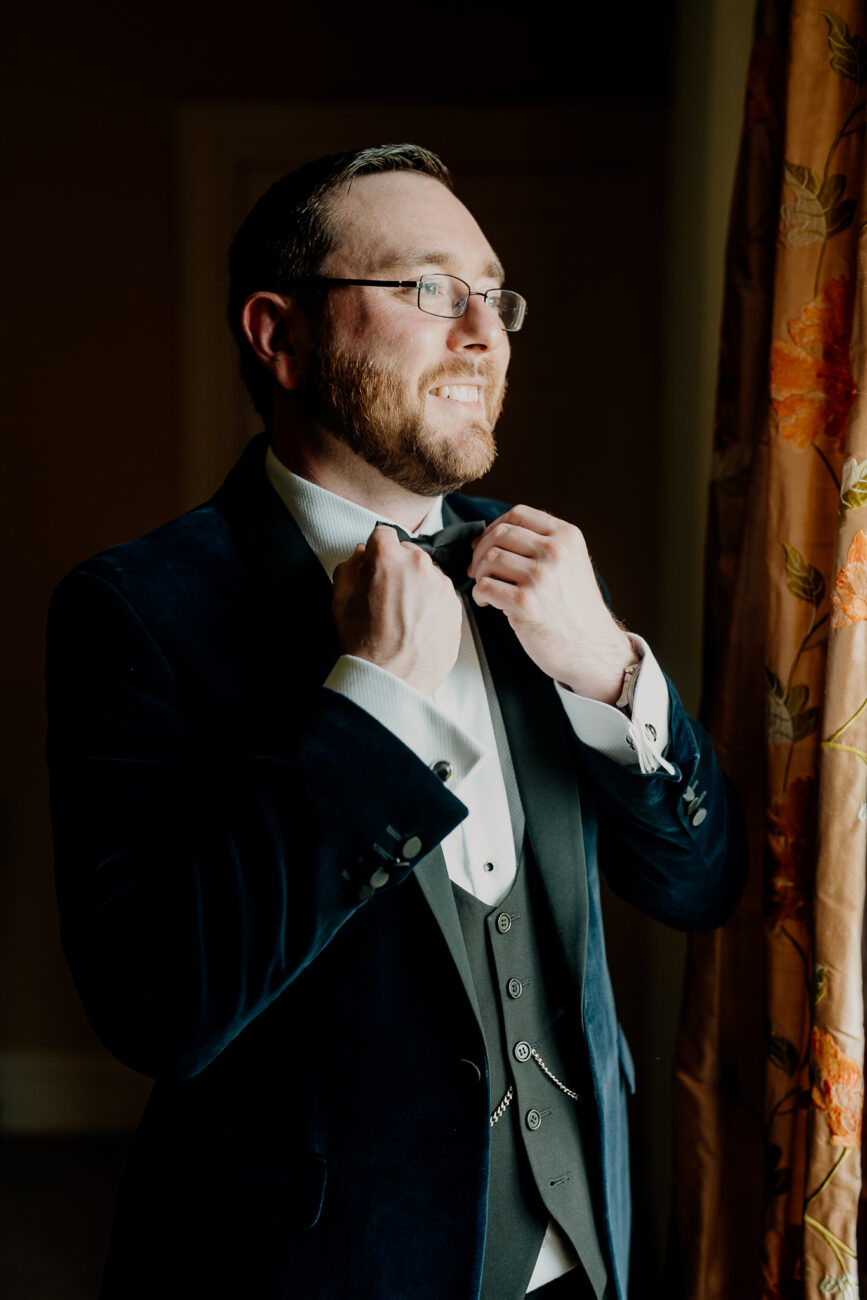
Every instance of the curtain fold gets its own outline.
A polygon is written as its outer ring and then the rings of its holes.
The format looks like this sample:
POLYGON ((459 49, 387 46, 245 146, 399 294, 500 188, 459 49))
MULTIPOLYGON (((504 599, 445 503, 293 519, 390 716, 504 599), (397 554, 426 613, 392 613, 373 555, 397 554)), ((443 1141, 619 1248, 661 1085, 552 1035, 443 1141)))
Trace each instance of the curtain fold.
POLYGON ((747 87, 743 136, 730 221, 708 529, 704 713, 724 764, 742 793, 749 827, 750 869, 746 897, 729 926, 714 935, 692 936, 675 1069, 675 1236, 682 1294, 690 1299, 855 1295, 864 1045, 862 932, 867 838, 867 355, 865 339, 867 3, 838 3, 834 9, 788 0, 759 0, 747 87))

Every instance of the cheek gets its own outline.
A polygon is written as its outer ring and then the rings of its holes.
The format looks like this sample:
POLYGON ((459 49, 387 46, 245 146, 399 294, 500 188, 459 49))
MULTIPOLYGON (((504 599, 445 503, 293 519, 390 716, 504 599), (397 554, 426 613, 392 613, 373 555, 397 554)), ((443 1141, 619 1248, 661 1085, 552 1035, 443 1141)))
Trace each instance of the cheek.
POLYGON ((360 290, 357 298, 343 305, 339 313, 335 313, 335 340, 342 349, 358 354, 369 354, 383 364, 404 366, 411 363, 414 357, 422 358, 430 355, 430 350, 437 347, 436 329, 428 327, 425 316, 413 305, 402 303, 384 303, 376 298, 376 289, 360 290))

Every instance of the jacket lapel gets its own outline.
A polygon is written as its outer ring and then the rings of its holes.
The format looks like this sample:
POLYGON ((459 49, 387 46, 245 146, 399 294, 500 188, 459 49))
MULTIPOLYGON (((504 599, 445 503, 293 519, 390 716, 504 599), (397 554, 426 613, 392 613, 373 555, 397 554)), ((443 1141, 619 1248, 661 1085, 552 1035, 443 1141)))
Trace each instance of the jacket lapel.
POLYGON ((265 470, 266 434, 255 437, 214 498, 213 504, 228 516, 239 550, 254 576, 265 611, 265 620, 269 630, 269 646, 262 651, 278 657, 278 681, 289 673, 317 683, 324 681, 341 652, 331 612, 332 583, 293 518, 269 482, 265 470))
POLYGON ((413 877, 427 902, 440 929, 478 1023, 482 1027, 480 1009, 455 901, 453 888, 448 873, 442 849, 438 847, 422 861, 413 873, 413 877))

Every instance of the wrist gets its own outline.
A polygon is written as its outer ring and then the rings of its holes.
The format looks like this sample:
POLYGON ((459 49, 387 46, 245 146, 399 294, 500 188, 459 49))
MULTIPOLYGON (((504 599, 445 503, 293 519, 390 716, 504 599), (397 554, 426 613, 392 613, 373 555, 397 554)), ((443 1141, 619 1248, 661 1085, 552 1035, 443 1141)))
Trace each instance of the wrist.
POLYGON ((640 666, 641 658, 628 635, 624 632, 616 647, 610 649, 604 654, 597 654, 584 670, 561 680, 573 693, 617 707, 624 708, 627 704, 631 709, 632 695, 640 666), (625 690, 628 694, 627 700, 622 704, 625 690))

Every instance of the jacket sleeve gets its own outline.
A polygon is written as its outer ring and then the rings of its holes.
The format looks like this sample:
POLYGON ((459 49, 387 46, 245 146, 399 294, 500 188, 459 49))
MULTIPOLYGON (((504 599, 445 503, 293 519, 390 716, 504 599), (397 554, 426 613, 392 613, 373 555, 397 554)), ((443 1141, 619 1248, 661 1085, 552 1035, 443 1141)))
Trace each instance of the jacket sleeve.
POLYGON ((408 748, 358 706, 323 687, 300 692, 291 732, 274 752, 242 753, 201 725, 195 683, 182 679, 125 595, 99 570, 81 568, 60 585, 51 606, 48 635, 48 743, 57 884, 64 949, 91 1022, 109 1049, 129 1066, 154 1077, 184 1078, 200 1071, 310 965, 360 907, 376 907, 379 896, 400 885, 428 852, 466 816, 466 808, 408 748))
POLYGON ((665 757, 674 770, 643 774, 637 766, 623 766, 578 740, 582 777, 593 789, 599 809, 599 863, 615 893, 671 927, 692 931, 708 930, 723 924, 733 912, 744 888, 747 864, 745 833, 739 798, 719 765, 709 736, 701 725, 686 714, 670 680, 670 743, 665 757))

